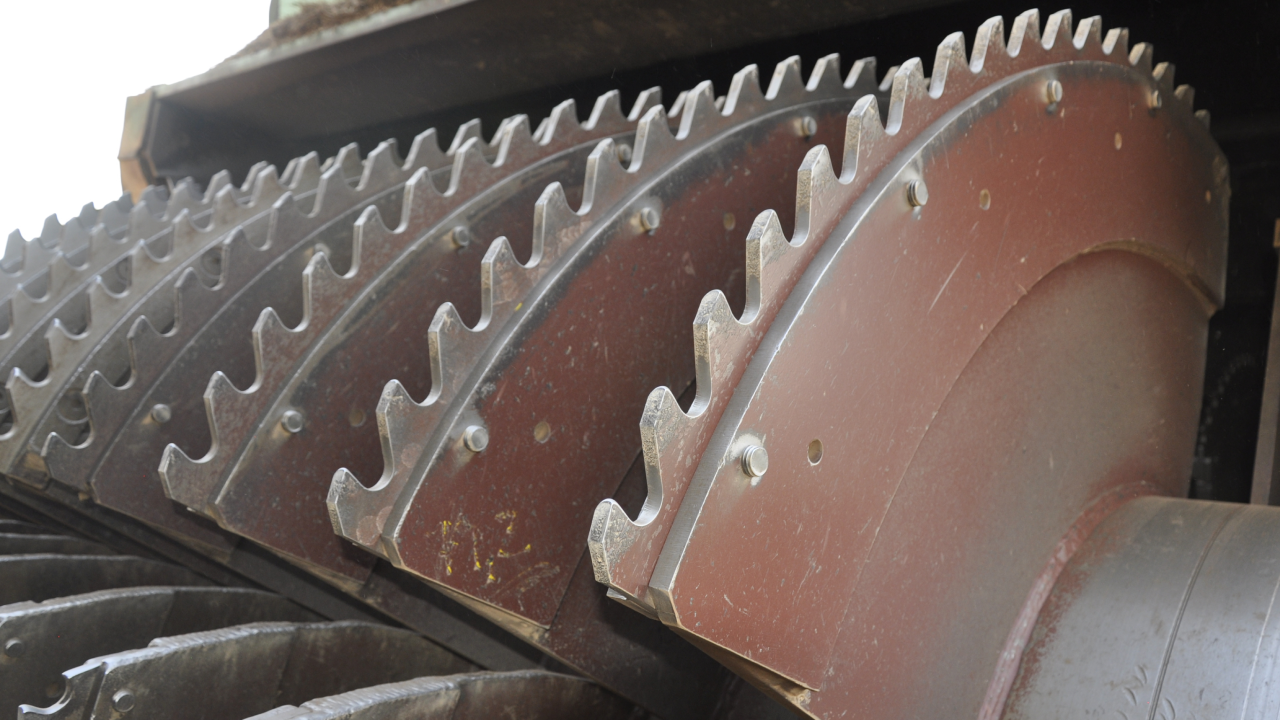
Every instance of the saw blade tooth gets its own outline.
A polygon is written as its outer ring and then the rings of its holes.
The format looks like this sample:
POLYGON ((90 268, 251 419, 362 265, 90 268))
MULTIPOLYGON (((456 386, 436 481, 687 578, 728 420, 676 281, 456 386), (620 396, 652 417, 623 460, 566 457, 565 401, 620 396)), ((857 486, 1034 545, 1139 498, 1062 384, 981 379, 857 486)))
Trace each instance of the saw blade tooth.
POLYGON ((391 185, 404 171, 401 166, 401 160, 397 157, 395 141, 383 141, 364 159, 363 168, 357 187, 361 191, 375 186, 382 187, 391 185))
POLYGON ((1030 9, 1019 14, 1014 21, 1007 45, 1008 54, 1012 57, 1021 57, 1024 47, 1039 46, 1041 42, 1040 29, 1040 17, 1038 9, 1030 9))
POLYGON ((218 192, 225 188, 234 188, 229 171, 224 169, 217 172, 211 176, 202 195, 202 204, 208 204, 211 199, 216 197, 218 192))
MULTIPOLYGON (((518 260, 508 240, 503 236, 492 242, 481 263, 482 319, 470 334, 463 334, 465 341, 456 341, 447 351, 458 353, 460 357, 472 357, 486 347, 493 332, 514 314, 513 304, 518 305, 532 288, 540 274, 537 267, 544 261, 553 263, 556 258, 555 252, 544 252, 542 257, 535 257, 527 267, 518 260)), ((450 375, 443 387, 453 390, 462 377, 450 375)), ((467 367, 471 363, 459 362, 450 366, 467 367)), ((445 358, 445 347, 442 343, 440 353, 445 358)))
POLYGON ((739 112, 755 112, 764 107, 766 98, 760 87, 758 67, 752 64, 737 71, 732 78, 729 90, 726 95, 723 113, 729 115, 739 112))
POLYGON ((11 370, 5 387, 8 415, 6 419, 9 425, 0 435, 0 442, 10 442, 17 433, 16 429, 19 421, 36 413, 43 408, 43 395, 40 391, 43 384, 47 384, 48 380, 34 381, 19 368, 15 367, 11 370))
MULTIPOLYGON (((929 95, 934 98, 940 97, 945 90, 948 79, 951 76, 953 85, 958 82, 967 85, 972 85, 973 73, 969 71, 969 62, 966 56, 964 32, 957 32, 947 36, 937 48, 929 82, 929 95)), ((966 90, 953 88, 953 92, 963 92, 966 90)))
POLYGON ((1184 84, 1177 87, 1174 94, 1176 99, 1182 103, 1189 112, 1194 112, 1194 105, 1195 91, 1192 86, 1184 84))
POLYGON ((528 117, 522 114, 505 119, 492 144, 496 148, 495 159, 492 164, 494 168, 510 167, 514 162, 517 166, 522 166, 545 154, 540 141, 531 130, 528 117))
POLYGON ((631 109, 627 114, 626 119, 629 125, 635 124, 652 107, 662 105, 662 95, 661 88, 656 86, 644 90, 639 93, 631 109))
MULTIPOLYGON (((209 450, 199 459, 192 459, 178 445, 171 443, 167 445, 162 455, 158 470, 166 496, 201 514, 210 515, 214 513, 210 497, 217 489, 217 472, 210 472, 209 465, 216 456, 221 440, 221 429, 213 415, 209 413, 207 418, 212 440, 209 450)), ((227 376, 219 371, 210 378, 204 393, 206 411, 213 405, 221 405, 230 411, 243 396, 244 392, 237 389, 227 376)))
POLYGON ((472 119, 460 125, 456 131, 452 141, 446 152, 447 155, 452 156, 468 140, 474 138, 478 139, 483 142, 480 119, 472 119))
POLYGON ((448 188, 445 194, 449 196, 470 195, 480 191, 487 187, 502 174, 500 169, 491 164, 482 151, 483 142, 476 138, 471 138, 464 143, 453 156, 448 188))
POLYGON ((557 181, 546 188, 535 204, 534 213, 531 260, 539 263, 553 261, 550 259, 560 257, 580 236, 585 227, 577 213, 570 207, 562 186, 557 181))
POLYGON ((1046 51, 1063 50, 1075 47, 1072 29, 1073 22, 1072 11, 1064 9, 1051 14, 1045 24, 1041 41, 1043 47, 1046 51))
POLYGON ((339 176, 349 181, 358 178, 362 175, 364 164, 361 158, 358 143, 349 143, 341 148, 331 160, 331 164, 328 169, 337 169, 339 176))
POLYGON ((287 182, 282 181, 291 192, 302 193, 318 188, 322 173, 318 153, 311 152, 298 159, 296 165, 292 164, 294 169, 287 182))
POLYGON ((144 201, 136 205, 130 210, 129 223, 129 238, 144 239, 150 238, 162 232, 168 227, 168 223, 165 219, 163 208, 158 214, 153 211, 154 203, 144 202, 147 197, 154 198, 159 194, 149 187, 143 194, 144 201))
POLYGON ((335 532, 367 549, 381 554, 381 531, 387 515, 413 470, 413 462, 421 452, 422 444, 441 408, 430 401, 417 404, 399 381, 392 380, 384 387, 376 412, 385 470, 375 485, 368 487, 361 484, 349 470, 342 468, 335 473, 329 489, 326 502, 335 532))
POLYGON ((1131 65, 1137 70, 1145 74, 1150 74, 1154 72, 1153 67, 1153 45, 1144 42, 1136 44, 1129 53, 1129 60, 1131 65))
POLYGON ((1084 49, 1088 46, 1102 47, 1102 21, 1101 16, 1094 15, 1083 19, 1077 24, 1073 38, 1073 45, 1078 50, 1084 49))
POLYGON ((913 105, 929 97, 928 84, 924 76, 920 59, 912 58, 901 65, 894 75, 891 88, 886 133, 896 135, 900 131, 908 105, 913 105))
POLYGON ((43 222, 41 234, 34 240, 47 249, 52 249, 58 246, 62 233, 62 225, 58 219, 56 214, 50 214, 43 222))
POLYGON ((689 93, 686 89, 679 92, 666 114, 669 119, 674 120, 680 116, 684 109, 689 93))
POLYGON ((713 120, 721 117, 721 110, 717 107, 713 84, 709 80, 701 82, 690 91, 684 103, 680 117, 679 130, 675 137, 682 141, 705 134, 713 124, 713 120))
MULTIPOLYGON (((808 89, 801 70, 801 62, 799 56, 793 55, 778 63, 771 78, 767 96, 770 101, 781 101, 787 104, 802 102, 808 97, 808 89)), ((754 69, 754 65, 748 67, 754 69)))
POLYGON ((20 231, 15 229, 9 234, 2 259, 0 259, 0 269, 7 275, 19 275, 25 266, 25 252, 27 244, 20 231))
POLYGON ((555 106, 548 115, 547 124, 541 137, 544 144, 548 144, 559 137, 573 136, 579 134, 582 128, 577 115, 576 104, 573 99, 568 99, 555 106))
POLYGON ((1004 28, 1004 22, 1002 16, 995 16, 983 22, 975 34, 973 49, 970 59, 970 68, 975 73, 980 73, 986 66, 989 60, 999 61, 1009 54, 1005 43, 1004 28))
POLYGON ((1175 91, 1174 79, 1175 75, 1175 67, 1173 63, 1167 62, 1160 62, 1153 69, 1152 76, 1160 90, 1165 92, 1172 96, 1175 91))
POLYGON ((246 173, 245 178, 239 186, 238 191, 240 195, 246 195, 250 193, 256 182, 257 175, 268 167, 273 167, 268 161, 260 161, 253 164, 246 173))
POLYGON ((436 168, 445 166, 448 162, 444 151, 440 149, 438 132, 435 128, 431 128, 415 136, 405 162, 405 167, 416 168, 421 167, 436 168))
POLYGON ((165 219, 170 221, 176 218, 181 212, 186 211, 192 213, 199 211, 203 203, 203 195, 192 178, 184 178, 178 182, 170 193, 169 199, 165 209, 165 219))
POLYGON ((840 54, 832 53, 818 59, 815 64, 806 83, 805 88, 810 94, 817 93, 823 95, 845 94, 845 89, 853 85, 846 86, 840 70, 840 54))
MULTIPOLYGON (((616 146, 612 138, 600 141, 588 157, 587 161, 582 203, 580 208, 575 214, 573 226, 582 225, 581 217, 587 215, 594 208, 608 207, 618 202, 630 190, 629 171, 622 166, 616 146)), ((549 232, 559 234, 558 241, 563 244, 565 229, 549 229, 549 232)))
MULTIPOLYGON (((628 170, 633 173, 645 169, 646 165, 661 166, 680 153, 680 149, 676 137, 672 133, 669 121, 662 107, 658 106, 650 109, 642 118, 637 127, 632 158, 628 170)), ((682 102, 681 112, 682 118, 687 104, 682 102)))
POLYGON ((1118 54, 1125 57, 1128 57, 1129 32, 1127 28, 1112 28, 1107 34, 1102 46, 1103 52, 1107 55, 1118 54))
POLYGON ((319 184, 315 193, 313 203, 309 211, 305 213, 309 218, 329 215, 351 206, 357 199, 356 191, 349 182, 342 166, 337 164, 323 173, 319 184))

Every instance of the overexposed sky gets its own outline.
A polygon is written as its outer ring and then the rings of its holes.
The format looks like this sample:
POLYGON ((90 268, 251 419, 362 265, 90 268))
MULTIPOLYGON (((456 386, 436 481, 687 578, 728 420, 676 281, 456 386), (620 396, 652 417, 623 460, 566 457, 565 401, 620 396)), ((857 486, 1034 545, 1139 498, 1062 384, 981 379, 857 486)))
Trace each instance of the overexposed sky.
POLYGON ((155 85, 171 83, 199 74, 239 50, 266 27, 270 0, 220 0, 211 3, 192 0, 61 0, 57 2, 25 2, 0 0, 4 37, 0 42, 0 140, 4 155, 0 172, 0 243, 17 227, 28 240, 38 235, 46 216, 55 212, 63 221, 77 214, 86 201, 99 206, 121 195, 118 153, 126 98, 155 85))

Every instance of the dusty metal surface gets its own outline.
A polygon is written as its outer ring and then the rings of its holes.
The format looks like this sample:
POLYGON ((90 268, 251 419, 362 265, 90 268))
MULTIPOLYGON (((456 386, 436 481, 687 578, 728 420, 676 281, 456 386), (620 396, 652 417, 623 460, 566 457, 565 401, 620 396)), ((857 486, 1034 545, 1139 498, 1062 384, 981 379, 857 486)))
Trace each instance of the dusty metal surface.
POLYGON ((420 720, 487 720, 517 712, 521 720, 607 720, 639 717, 635 708, 604 692, 597 686, 583 679, 540 671, 523 671, 507 673, 485 673, 424 678, 361 689, 341 695, 314 700, 297 707, 283 707, 255 717, 250 720, 379 720, 410 717, 420 720))
POLYGON ((112 588, 145 585, 203 586, 210 583, 185 568, 129 556, 92 556, 47 554, 0 556, 0 605, 30 601, 36 602, 54 598, 112 588))
POLYGON ((75 555, 89 555, 114 554, 111 549, 90 541, 58 535, 26 533, 5 533, 5 528, 0 523, 0 555, 56 554, 75 555))
POLYGON ((0 713, 15 714, 19 704, 41 705, 61 696, 61 673, 94 657, 142 647, 158 637, 188 633, 246 623, 265 621, 312 621, 316 617, 281 596, 260 591, 232 588, 131 587, 52 599, 38 603, 23 602, 0 607, 0 646, 6 649, 0 660, 0 713))
MULTIPOLYGON (((1111 35, 1104 48, 1096 20, 1082 22, 1073 45, 1070 15, 1052 16, 1040 44, 1036 17, 1024 15, 1013 30, 1015 58, 1004 52, 1000 25, 979 36, 981 72, 1009 78, 982 89, 953 40, 938 53, 948 71, 931 77, 935 93, 958 92, 967 99, 915 140, 860 199, 816 259, 768 331, 700 464, 649 588, 665 622, 751 660, 798 706, 818 716, 856 710, 889 716, 935 706, 941 695, 953 706, 979 711, 984 687, 950 680, 977 667, 977 659, 920 687, 933 663, 913 638, 929 639, 927 612, 906 625, 871 620, 938 593, 902 591, 914 576, 942 586, 959 567, 942 559, 983 557, 978 548, 1000 534, 1038 570, 1050 559, 1054 545, 1086 507, 1119 485, 1147 475, 1164 494, 1184 488, 1198 408, 1205 320, 1222 295, 1226 208, 1225 163, 1164 66, 1152 75, 1148 48, 1136 47, 1131 62, 1122 35, 1111 35), (1117 387, 1092 383, 1066 394, 1079 406, 1058 419, 1106 429, 1066 454, 1081 459, 1079 471, 1055 491, 1001 474, 982 480, 983 493, 1010 482, 1015 500, 1054 514, 1019 524, 1001 502, 971 506, 975 485, 924 480, 918 501, 912 467, 961 373, 1012 307, 1034 306, 1035 284, 1076 257, 1107 250, 1078 262, 1083 277, 1043 294, 1045 308, 1084 314, 1091 299, 1105 297, 1117 271, 1143 292, 1115 296, 1141 323, 1126 327, 1093 309, 1093 326, 1108 337, 1076 360, 1133 373, 1117 387), (744 474, 738 456, 751 445, 768 448, 773 462, 761 478, 744 474), (953 526, 937 560, 887 548, 931 543, 942 522, 953 526), (1124 418, 1106 411, 1115 392, 1135 393, 1124 418), (1047 67, 1016 74, 1023 62, 1047 67), (1155 94, 1168 99, 1152 113, 1155 94), (960 695, 929 690, 968 688, 960 695), (894 642, 875 641, 892 629, 894 642)), ((905 118, 931 102, 917 66, 899 71, 908 81, 889 116, 905 118)), ((1078 376, 1017 364, 1031 398, 1070 386, 1078 376)), ((1013 605, 1003 612, 1011 624, 1030 589, 1026 575, 988 586, 973 577, 974 587, 1002 587, 1013 605)), ((971 633, 993 646, 985 661, 993 672, 1009 628, 976 625, 971 633)), ((962 427, 982 427, 1001 415, 965 417, 962 427)), ((1030 338, 1049 343, 1034 323, 1015 325, 1030 338)), ((1056 330, 1085 338, 1063 315, 1056 330)), ((951 463, 968 457, 965 443, 956 443, 951 463)), ((1050 446, 1058 435, 1035 435, 1050 446)))
POLYGON ((197 720, 238 720, 284 705, 357 688, 432 674, 448 674, 472 669, 468 664, 412 633, 374 624, 347 621, 330 623, 257 623, 157 639, 144 648, 96 658, 64 673, 63 693, 56 703, 44 708, 20 707, 19 718, 47 717, 65 719, 115 718, 128 711, 144 717, 182 717, 197 720), (217 677, 219 692, 206 693, 209 677, 217 677))
POLYGON ((1057 581, 1037 622, 1002 718, 1056 718, 1082 714, 1160 717, 1258 718, 1274 716, 1280 706, 1280 695, 1275 682, 1280 652, 1273 606, 1280 583, 1280 510, 1265 507, 1151 498, 1131 501, 1107 518, 1072 558, 1057 581))
MULTIPOLYGON (((350 272, 335 274, 326 255, 314 254, 298 283, 304 315, 295 328, 287 328, 273 310, 266 310, 235 352, 256 359, 255 377, 247 390, 239 390, 223 375, 214 375, 203 401, 214 438, 208 454, 193 461, 175 444, 166 448, 159 470, 169 497, 216 519, 224 527, 311 567, 358 583, 365 579, 374 560, 335 536, 324 501, 333 470, 354 458, 361 465, 372 465, 379 456, 371 421, 361 444, 355 426, 373 420, 379 389, 402 368, 418 369, 427 351, 425 326, 431 316, 423 310, 456 295, 479 297, 470 285, 487 239, 502 229, 528 225, 529 209, 546 183, 558 180, 580 192, 585 157, 600 138, 614 136, 629 144, 636 120, 661 99, 656 91, 643 96, 628 116, 623 114, 616 92, 601 97, 587 122, 580 122, 572 101, 561 106, 534 137, 526 117, 506 122, 493 143, 497 154, 491 165, 476 148, 464 145, 455 156, 449 188, 441 194, 424 173, 407 184, 403 208, 394 230, 387 229, 381 216, 366 210, 351 232, 350 272), (277 510, 283 506, 296 509, 283 518, 277 510), (296 428, 285 425, 286 416, 298 419, 296 428), (360 458, 360 448, 373 458, 360 458)), ((277 282, 263 282, 239 302, 253 306, 280 294, 277 282)), ((211 343, 227 343, 217 330, 204 333, 183 354, 200 359, 211 343)), ((200 367, 237 366, 224 352, 201 362, 200 367)))

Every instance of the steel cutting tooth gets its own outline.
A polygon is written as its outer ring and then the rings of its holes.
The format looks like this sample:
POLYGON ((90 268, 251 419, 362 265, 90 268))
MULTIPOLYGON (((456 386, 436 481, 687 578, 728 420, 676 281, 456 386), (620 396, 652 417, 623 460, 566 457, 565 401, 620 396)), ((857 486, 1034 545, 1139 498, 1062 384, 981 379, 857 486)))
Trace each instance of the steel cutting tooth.
POLYGON ((48 554, 0 556, 0 605, 31 601, 36 602, 58 597, 112 588, 147 585, 203 586, 210 584, 185 568, 130 556, 92 556, 48 554))
POLYGON ((308 622, 317 619, 280 595, 253 590, 236 588, 174 587, 128 587, 54 599, 38 603, 26 602, 0 606, 0 646, 7 648, 0 663, 0 713, 16 714, 18 704, 41 704, 58 699, 62 692, 61 672, 96 657, 144 647, 157 638, 264 621, 308 622))
POLYGON ((100 211, 91 204, 87 204, 78 216, 69 220, 66 226, 60 225, 53 216, 46 220, 45 229, 39 236, 28 243, 17 229, 10 234, 0 264, 0 298, 7 298, 20 286, 32 281, 37 274, 44 272, 56 253, 55 248, 62 245, 64 252, 69 243, 65 242, 62 236, 69 231, 90 231, 102 227, 108 236, 115 239, 126 237, 130 229, 129 224, 130 211, 133 205, 129 196, 125 195, 118 200, 107 203, 100 211), (53 231, 57 236, 44 237, 53 231))
POLYGON ((44 709, 21 705, 19 718, 51 717, 66 720, 118 718, 125 711, 147 717, 190 717, 193 697, 199 696, 200 717, 215 720, 250 717, 281 705, 295 705, 317 697, 425 675, 457 673, 472 669, 470 665, 418 636, 403 630, 362 622, 325 623, 256 623, 153 640, 147 647, 99 657, 64 673, 64 692, 56 703, 44 709), (218 678, 219 692, 208 693, 210 676, 218 678))
MULTIPOLYGON (((860 63, 843 83, 834 55, 818 63, 807 87, 795 58, 779 64, 767 94, 762 93, 754 65, 739 72, 721 104, 706 82, 686 96, 678 135, 672 136, 657 109, 641 125, 629 169, 620 168, 614 148, 604 144, 592 154, 593 175, 578 211, 572 211, 553 186, 539 202, 541 226, 534 238, 557 250, 524 266, 510 261, 504 240, 494 243, 484 269, 484 312, 475 328, 463 326, 445 305, 433 325, 440 352, 432 357, 432 376, 466 378, 455 391, 432 392, 425 403, 381 407, 380 427, 410 426, 417 437, 402 450, 389 445, 396 431, 383 434, 387 466, 377 487, 400 485, 402 492, 369 502, 340 530, 358 539, 369 524, 382 533, 377 551, 416 575, 538 625, 551 627, 583 555, 581 541, 589 526, 589 508, 572 499, 612 494, 637 455, 639 443, 616 430, 616 415, 637 412, 653 377, 692 379, 693 369, 667 349, 666 325, 711 288, 741 284, 728 238, 736 217, 756 212, 793 192, 792 170, 814 143, 840 137, 841 120, 858 97, 877 90, 870 63, 860 63), (496 487, 482 477, 519 479, 496 487), (434 412, 435 428, 419 419, 434 412), (487 443, 474 441, 476 431, 487 433, 487 443)), ((352 495, 370 494, 339 471, 330 494, 330 506, 339 517, 352 495)))
POLYGON ((115 554, 112 550, 102 545, 89 541, 76 538, 50 534, 9 533, 0 524, 0 556, 44 554, 79 555, 102 555, 115 554))
MULTIPOLYGON (((487 160, 477 140, 468 140, 454 156, 449 186, 442 194, 424 172, 408 183, 400 221, 394 230, 385 227, 380 210, 368 208, 355 225, 351 241, 350 268, 344 275, 334 271, 325 252, 314 255, 301 275, 302 320, 290 329, 273 308, 263 309, 251 335, 256 377, 247 390, 238 390, 225 373, 214 374, 204 398, 212 440, 207 455, 195 462, 175 445, 167 446, 160 471, 170 498, 215 518, 224 527, 301 560, 361 581, 367 575, 372 558, 353 557, 333 534, 322 499, 330 474, 318 471, 308 483, 288 477, 297 471, 291 463, 276 464, 283 472, 243 469, 264 453, 279 454, 288 441, 290 451, 311 454, 322 430, 310 424, 330 414, 312 405, 291 406, 280 394, 295 385, 310 353, 331 352, 328 342, 349 342, 354 330, 348 319, 376 317, 353 304, 372 295, 385 298, 386 290, 371 293, 369 285, 431 273, 441 295, 451 287, 449 278, 467 278, 479 246, 466 250, 471 232, 499 223, 483 213, 511 213, 512 193, 532 194, 549 173, 563 174, 565 167, 601 137, 630 134, 639 115, 659 99, 656 90, 643 93, 630 117, 624 116, 616 91, 601 96, 585 124, 579 120, 572 100, 557 106, 537 140, 533 136, 523 115, 507 121, 494 139, 494 160, 487 160), (267 509, 277 502, 295 503, 307 508, 286 528, 267 509), (282 424, 286 412, 306 420, 291 434, 282 424)), ((336 418, 342 431, 319 443, 340 446, 347 442, 349 404, 360 401, 349 378, 337 385, 320 384, 342 409, 336 418)), ((420 281, 410 287, 420 305, 424 300, 420 281)), ((225 361, 226 351, 207 364, 212 368, 225 361)))
POLYGON ((531 670, 500 673, 481 673, 421 678, 371 687, 307 702, 299 706, 284 706, 254 717, 249 720, 377 720, 411 717, 417 720, 485 720, 505 715, 518 707, 521 720, 603 720, 633 718, 636 709, 588 680, 544 671, 531 670))
MULTIPOLYGON (((1221 301, 1225 272, 1227 171, 1223 156, 1183 102, 1153 103, 1152 92, 1171 92, 1171 71, 1156 73, 1145 45, 1128 52, 1122 30, 1103 35, 1095 17, 1073 28, 1067 11, 1050 16, 1042 37, 1034 11, 1018 17, 1006 48, 998 18, 984 25, 969 62, 958 34, 942 43, 927 83, 916 60, 895 73, 886 129, 866 147, 866 121, 853 168, 847 143, 844 174, 800 191, 828 221, 810 227, 803 243, 776 244, 784 260, 815 246, 806 268, 787 283, 768 289, 769 270, 788 266, 760 259, 760 300, 737 318, 714 296, 703 304, 698 397, 685 415, 660 391, 652 396, 643 429, 651 492, 638 526, 606 504, 603 529, 591 537, 598 572, 635 599, 645 593, 664 622, 696 641, 738 658, 738 669, 798 711, 816 717, 979 714, 990 672, 1013 651, 1002 645, 1045 564, 1084 509, 1139 478, 1154 478, 1146 492, 1177 493, 1194 438, 1206 317, 1221 301), (994 410, 1009 405, 1029 419, 1050 415, 1062 432, 1030 431, 1040 446, 995 428, 1020 414, 994 410), (1004 384, 1009 364, 1043 373, 1021 390, 1004 384), (966 376, 979 351, 1016 360, 966 376), (1055 364, 1067 348, 1079 348, 1071 379, 1055 364), (1012 538, 1027 549, 1017 564, 997 554, 1012 538), (943 668, 958 651, 975 659, 965 668, 943 668), (1160 337, 1148 336, 1138 327, 1162 327, 1160 337), (1175 402, 1163 388, 1187 388, 1175 402), (952 433, 925 443, 938 426, 952 433), (960 393, 965 377, 979 389, 960 393)), ((766 216, 759 236, 779 235, 766 216)))
MULTIPOLYGON (((108 443, 95 443, 93 411, 84 406, 78 422, 68 422, 66 412, 59 412, 59 399, 71 394, 73 407, 82 404, 89 393, 87 386, 100 377, 110 385, 141 386, 132 377, 138 370, 131 362, 129 335, 143 317, 154 327, 170 330, 167 337, 179 337, 201 325, 263 268, 303 252, 292 242, 318 232, 351 212, 351 205, 369 202, 396 202, 399 187, 425 159, 440 156, 432 134, 415 142, 413 154, 401 165, 392 142, 382 143, 361 165, 355 145, 344 147, 323 174, 314 153, 301 159, 287 171, 293 190, 282 187, 271 166, 258 171, 249 206, 236 205, 222 217, 234 227, 212 226, 204 230, 194 224, 189 214, 179 214, 167 243, 169 252, 158 259, 147 245, 139 244, 131 254, 133 285, 143 292, 132 293, 119 312, 109 313, 105 323, 93 323, 92 342, 77 342, 59 358, 63 372, 42 386, 33 401, 41 407, 35 423, 20 425, 12 442, 0 443, 0 461, 16 453, 21 457, 7 460, 11 468, 20 463, 27 469, 24 475, 38 481, 48 472, 77 490, 86 490, 93 463, 108 443), (188 325, 173 332, 182 283, 200 283, 190 270, 209 276, 213 289, 196 308, 189 303, 184 314, 188 325), (62 465, 51 471, 43 455, 54 454, 62 465), (355 166, 361 167, 355 178, 347 175, 355 166), (57 446, 47 454, 44 448, 57 446)), ((105 424, 98 432, 117 430, 105 424)))

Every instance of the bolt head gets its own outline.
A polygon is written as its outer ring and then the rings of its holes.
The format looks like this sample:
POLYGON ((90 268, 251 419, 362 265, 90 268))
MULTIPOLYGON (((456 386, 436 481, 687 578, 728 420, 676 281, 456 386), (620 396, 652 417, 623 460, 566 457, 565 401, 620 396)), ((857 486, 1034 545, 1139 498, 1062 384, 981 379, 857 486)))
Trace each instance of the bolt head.
POLYGON ((755 478, 761 477, 767 472, 769 463, 767 451, 764 447, 757 445, 751 445, 744 450, 741 457, 741 463, 743 471, 749 476, 755 478))
POLYGON ((799 121, 799 131, 801 136, 805 138, 813 137, 817 132, 818 127, 816 119, 811 116, 804 116, 799 121))
POLYGON ((1062 101, 1063 95, 1063 87, 1060 81, 1056 80, 1051 80, 1046 86, 1045 92, 1047 101, 1051 104, 1056 104, 1062 101))
POLYGON ((7 657, 14 658, 21 658, 25 653, 26 647, 24 642, 20 639, 16 638, 12 638, 7 641, 4 646, 4 652, 7 657))
POLYGON ((1152 92, 1149 101, 1149 106, 1152 111, 1158 110, 1163 107, 1163 94, 1157 90, 1152 92))
POLYGON ((162 403, 158 403, 151 408, 150 416, 152 420, 159 424, 164 424, 170 421, 172 414, 171 408, 167 405, 162 403))
POLYGON ((628 164, 631 162, 633 154, 632 146, 626 143, 619 143, 616 149, 618 158, 621 163, 628 164))
POLYGON ((639 214, 639 221, 644 230, 651 232, 657 229, 660 224, 660 214, 657 209, 650 207, 644 207, 639 214))
POLYGON ((486 428, 480 425, 471 425, 464 430, 463 439, 465 446, 471 451, 477 453, 481 452, 486 449, 489 442, 489 434, 486 428))
POLYGON ((450 232, 450 238, 456 247, 462 248, 468 246, 472 240, 472 235, 469 229, 464 225, 457 225, 450 232))
POLYGON ((299 432, 303 429, 304 421, 303 415, 296 410, 288 410, 282 415, 281 422, 283 428, 290 433, 295 434, 299 432))
POLYGON ((917 179, 909 182, 907 186, 907 198, 909 203, 914 207, 922 207, 928 203, 928 191, 926 183, 921 179, 917 179))
POLYGON ((114 710, 121 713, 127 713, 135 707, 136 703, 136 699, 133 693, 126 688, 116 692, 112 697, 111 703, 114 710))

